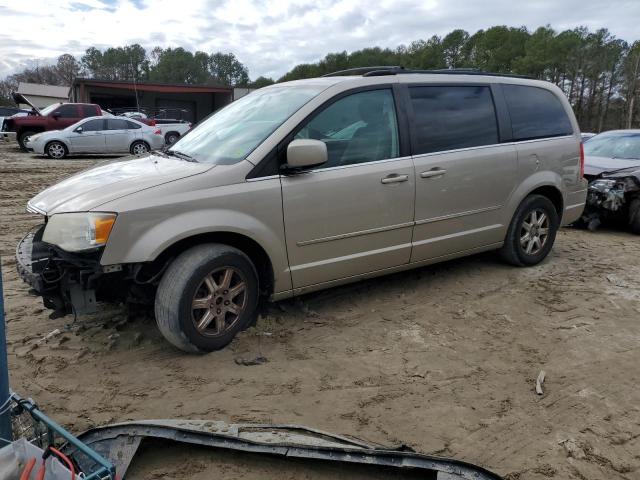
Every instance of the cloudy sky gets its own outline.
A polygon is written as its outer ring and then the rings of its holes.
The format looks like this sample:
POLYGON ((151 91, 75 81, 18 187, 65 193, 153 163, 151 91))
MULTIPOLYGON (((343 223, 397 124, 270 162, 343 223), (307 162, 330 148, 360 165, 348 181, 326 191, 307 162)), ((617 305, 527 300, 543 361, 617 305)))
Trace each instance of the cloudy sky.
POLYGON ((90 45, 100 48, 138 43, 149 49, 156 45, 186 48, 192 50, 232 52, 249 67, 251 79, 261 75, 279 77, 297 63, 316 61, 329 52, 355 50, 369 46, 393 47, 435 34, 442 35, 455 28, 463 28, 470 32, 496 25, 526 26, 531 29, 547 24, 559 30, 584 25, 592 29, 607 27, 615 35, 628 41, 640 39, 640 0, 456 0, 219 0, 0 0, 0 78, 36 61, 45 64, 64 52, 80 56, 90 45))

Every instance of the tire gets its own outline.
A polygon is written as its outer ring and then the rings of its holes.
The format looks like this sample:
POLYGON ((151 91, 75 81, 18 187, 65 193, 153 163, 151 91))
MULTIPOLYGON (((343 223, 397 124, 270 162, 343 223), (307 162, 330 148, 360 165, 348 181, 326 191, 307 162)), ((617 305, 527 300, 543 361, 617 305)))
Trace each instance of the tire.
POLYGON ((165 137, 165 143, 168 145, 172 145, 177 142, 177 141, 180 137, 180 134, 176 132, 168 132, 165 137))
POLYGON ((56 141, 52 141, 46 145, 44 150, 46 155, 50 158, 55 160, 59 160, 64 158, 68 155, 68 150, 66 146, 62 142, 56 141))
POLYGON ((194 247, 184 252, 173 261, 160 281, 155 300, 155 313, 157 325, 165 338, 176 347, 186 352, 203 353, 221 349, 230 343, 237 333, 249 327, 256 320, 259 295, 259 284, 256 270, 250 259, 238 249, 222 244, 202 244, 194 247), (225 273, 231 270, 230 280, 225 289, 225 273), (240 282, 244 283, 244 289, 234 295, 233 289, 240 289, 240 282), (233 313, 231 303, 237 308, 238 313, 233 313), (205 307, 198 310, 196 302, 205 307))
POLYGON ((640 198, 635 198, 637 199, 632 200, 629 206, 629 217, 628 222, 630 231, 635 234, 640 234, 640 198))
POLYGON ((547 197, 533 194, 525 198, 519 206, 512 219, 503 246, 499 252, 503 260, 515 266, 532 266, 541 262, 549 253, 553 245, 559 225, 559 217, 554 205, 547 197), (538 239, 537 244, 534 237, 524 238, 527 233, 527 225, 532 225, 536 219, 538 223, 534 231, 538 239), (546 235, 540 231, 546 228, 546 235), (544 214, 544 218, 541 222, 542 214, 544 214))
POLYGON ((140 140, 133 142, 130 148, 130 153, 134 155, 142 155, 151 151, 149 144, 141 140, 140 140))
POLYGON ((26 139, 38 132, 27 130, 29 131, 24 131, 19 134, 18 138, 18 142, 21 149, 25 151, 27 150, 25 143, 26 139))

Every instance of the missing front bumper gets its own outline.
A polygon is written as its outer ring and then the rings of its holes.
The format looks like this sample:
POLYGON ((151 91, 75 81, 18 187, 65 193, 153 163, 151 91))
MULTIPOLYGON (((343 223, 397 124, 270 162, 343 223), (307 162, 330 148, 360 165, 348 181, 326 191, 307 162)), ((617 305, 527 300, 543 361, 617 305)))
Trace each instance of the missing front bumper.
POLYGON ((97 312, 97 305, 95 285, 104 275, 95 255, 75 255, 64 252, 41 240, 45 225, 41 225, 27 234, 19 243, 16 249, 16 264, 17 272, 24 282, 31 286, 33 293, 42 297, 44 306, 54 311, 49 317, 55 318, 69 314, 85 314, 97 312))

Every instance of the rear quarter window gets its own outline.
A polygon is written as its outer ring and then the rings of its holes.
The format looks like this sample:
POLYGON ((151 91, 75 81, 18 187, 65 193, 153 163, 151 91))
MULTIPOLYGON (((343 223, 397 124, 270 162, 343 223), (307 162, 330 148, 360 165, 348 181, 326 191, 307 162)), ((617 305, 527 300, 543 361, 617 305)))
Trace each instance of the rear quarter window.
POLYGON ((561 102, 551 91, 542 88, 520 85, 502 85, 511 120, 514 140, 519 141, 543 138, 569 135, 573 134, 573 127, 561 102))

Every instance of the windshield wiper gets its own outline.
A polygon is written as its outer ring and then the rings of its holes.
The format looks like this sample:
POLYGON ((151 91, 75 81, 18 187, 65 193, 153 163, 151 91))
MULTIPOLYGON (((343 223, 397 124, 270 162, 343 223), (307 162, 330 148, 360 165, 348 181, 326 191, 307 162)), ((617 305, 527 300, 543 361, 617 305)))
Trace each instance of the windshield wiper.
POLYGON ((167 150, 163 152, 165 153, 165 154, 170 156, 174 156, 184 160, 187 161, 195 163, 200 163, 195 158, 183 152, 178 151, 174 150, 167 150))

